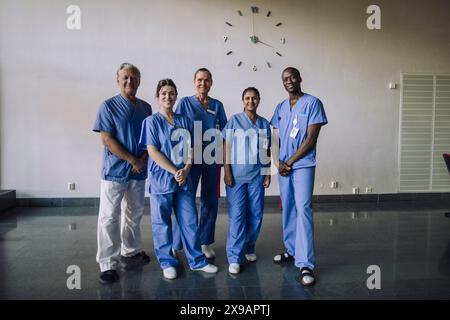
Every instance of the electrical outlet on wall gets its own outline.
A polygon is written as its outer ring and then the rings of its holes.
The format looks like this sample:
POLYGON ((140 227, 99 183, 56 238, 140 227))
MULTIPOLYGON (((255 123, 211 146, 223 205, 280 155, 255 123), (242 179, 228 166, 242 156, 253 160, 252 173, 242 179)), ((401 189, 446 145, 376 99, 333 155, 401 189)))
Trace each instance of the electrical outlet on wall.
POLYGON ((74 191, 75 189, 75 183, 68 183, 68 190, 70 191, 74 191))
POLYGON ((388 87, 390 89, 396 89, 397 88, 397 84, 394 82, 389 82, 388 87))
POLYGON ((365 190, 366 193, 372 193, 373 192, 373 188, 371 187, 366 187, 365 190))
POLYGON ((352 190, 353 194, 359 194, 360 192, 359 187, 353 187, 352 190))
POLYGON ((338 187, 338 182, 336 181, 331 181, 330 184, 330 188, 335 189, 338 187))

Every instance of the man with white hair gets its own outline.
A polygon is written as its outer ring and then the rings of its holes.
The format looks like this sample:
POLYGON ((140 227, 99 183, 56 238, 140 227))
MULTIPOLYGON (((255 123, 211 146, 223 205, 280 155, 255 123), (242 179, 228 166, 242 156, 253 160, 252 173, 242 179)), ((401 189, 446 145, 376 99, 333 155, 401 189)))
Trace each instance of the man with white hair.
POLYGON ((142 250, 141 243, 140 223, 144 210, 145 182, 147 175, 147 152, 138 147, 142 121, 152 113, 151 105, 135 96, 140 83, 140 72, 137 67, 129 63, 122 63, 117 72, 117 83, 120 89, 120 94, 108 99, 101 104, 94 126, 93 131, 100 132, 104 150, 97 235, 98 250, 97 251, 96 260, 100 267, 100 282, 105 284, 114 282, 119 280, 117 269, 118 261, 120 256, 124 263, 148 263, 151 258, 142 250))

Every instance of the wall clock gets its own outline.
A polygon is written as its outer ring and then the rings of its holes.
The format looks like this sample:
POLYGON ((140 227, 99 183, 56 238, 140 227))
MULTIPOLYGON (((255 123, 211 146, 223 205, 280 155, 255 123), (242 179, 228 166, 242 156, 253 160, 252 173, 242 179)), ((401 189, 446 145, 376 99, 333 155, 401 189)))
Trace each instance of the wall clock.
POLYGON ((240 17, 240 22, 247 17, 251 22, 251 29, 238 23, 234 23, 230 20, 225 21, 228 33, 223 36, 223 41, 227 44, 226 55, 235 59, 235 63, 237 67, 245 67, 249 66, 255 73, 260 68, 271 68, 273 60, 283 58, 283 47, 286 43, 286 38, 282 35, 275 39, 272 36, 269 40, 268 34, 271 28, 282 30, 283 22, 272 19, 272 12, 269 10, 265 11, 261 11, 259 7, 252 6, 247 10, 237 10, 236 15, 240 17), (248 41, 252 44, 250 55, 239 52, 239 48, 233 48, 233 38, 237 37, 246 37, 248 41), (254 58, 264 55, 265 65, 257 65, 254 58), (228 35, 233 31, 234 37, 228 35), (270 50, 261 50, 265 47, 270 50))

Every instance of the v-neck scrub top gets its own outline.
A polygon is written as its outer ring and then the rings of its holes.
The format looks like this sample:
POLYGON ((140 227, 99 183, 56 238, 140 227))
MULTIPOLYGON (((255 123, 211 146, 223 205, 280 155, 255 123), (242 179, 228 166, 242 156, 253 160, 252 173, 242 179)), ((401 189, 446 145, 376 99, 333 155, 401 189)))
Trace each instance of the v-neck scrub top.
MULTIPOLYGON (((202 127, 202 136, 203 136, 206 130, 215 128, 221 132, 227 122, 227 118, 224 109, 223 105, 218 99, 210 98, 207 111, 205 110, 201 103, 195 95, 191 96, 184 97, 179 101, 175 113, 183 115, 190 119, 194 125, 194 121, 201 121, 202 127)), ((193 137, 193 142, 202 141, 202 148, 203 149, 213 141, 207 141, 203 142, 201 137, 193 137)))
MULTIPOLYGON (((185 164, 183 161, 183 153, 188 154, 190 151, 185 149, 191 147, 192 123, 189 119, 182 115, 174 114, 174 125, 170 124, 159 111, 144 120, 141 133, 140 142, 142 149, 147 149, 148 144, 154 146, 178 169, 183 168, 185 164)), ((149 157, 148 164, 149 194, 165 194, 175 192, 179 189, 188 191, 193 189, 190 175, 188 175, 187 183, 180 187, 173 174, 159 166, 151 157, 149 157)))
MULTIPOLYGON (((286 161, 297 151, 306 138, 308 126, 314 124, 327 124, 328 122, 322 103, 319 99, 311 95, 305 93, 291 109, 289 99, 287 99, 277 105, 271 121, 272 127, 279 129, 280 143, 280 151, 279 160, 286 161), (298 131, 294 139, 290 136, 295 125, 298 131)), ((312 167, 316 165, 316 148, 314 147, 303 157, 294 163, 292 168, 295 169, 308 167, 312 167)))
POLYGON ((231 144, 231 151, 230 160, 234 181, 242 183, 252 182, 262 177, 261 172, 261 168, 269 166, 270 160, 267 156, 267 151, 270 147, 271 131, 269 121, 259 115, 254 124, 245 112, 241 112, 232 116, 222 131, 222 135, 227 142, 231 144), (265 153, 266 159, 261 159, 261 153, 265 153))
MULTIPOLYGON (((93 131, 98 132, 110 132, 124 148, 135 156, 140 157, 144 152, 139 146, 139 137, 143 120, 152 114, 151 106, 146 102, 137 98, 135 106, 119 94, 103 102, 100 107, 94 124, 93 131)), ((147 177, 147 172, 136 173, 132 173, 132 166, 126 161, 118 157, 114 154, 105 146, 104 148, 103 165, 101 176, 102 180, 120 182, 122 183, 127 182, 131 179, 136 180, 145 180, 147 177)))

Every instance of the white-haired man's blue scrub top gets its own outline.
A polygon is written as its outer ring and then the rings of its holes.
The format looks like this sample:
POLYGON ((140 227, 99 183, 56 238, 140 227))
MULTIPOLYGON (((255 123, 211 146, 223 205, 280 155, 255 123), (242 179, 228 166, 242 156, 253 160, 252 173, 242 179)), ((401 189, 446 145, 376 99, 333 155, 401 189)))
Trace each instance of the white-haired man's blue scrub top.
MULTIPOLYGON (((140 221, 143 214, 144 204, 146 171, 136 174, 132 173, 132 166, 126 161, 118 157, 104 146, 103 163, 101 177, 101 186, 97 237, 98 247, 96 259, 100 266, 101 272, 116 269, 119 255, 132 256, 142 251, 141 242, 140 221), (123 201, 123 213, 120 207, 123 201)), ((136 98, 136 104, 132 105, 129 101, 119 94, 103 102, 100 107, 94 124, 93 131, 111 133, 122 146, 136 157, 141 157, 144 152, 139 146, 139 139, 142 121, 152 113, 151 105, 142 100, 136 98)))
MULTIPOLYGON (((313 270, 315 266, 314 235, 312 200, 316 161, 316 148, 314 147, 307 154, 292 165, 292 170, 288 176, 279 176, 279 183, 282 207, 283 240, 288 254, 295 257, 295 266, 300 268, 307 267, 313 270)), ((286 162, 299 148, 306 138, 308 125, 319 124, 324 125, 328 123, 322 102, 314 96, 305 93, 291 109, 289 98, 277 105, 271 123, 274 128, 279 129, 280 143, 280 151, 279 160, 286 162)))

